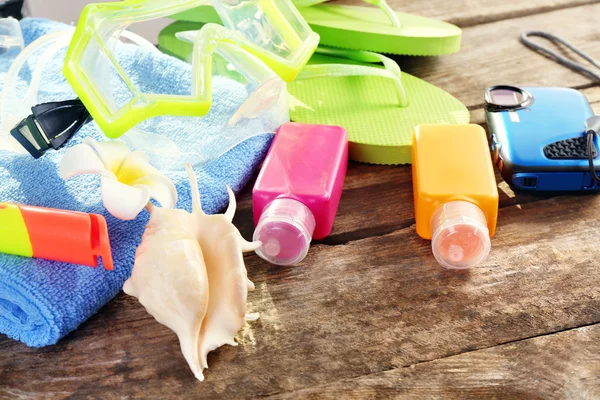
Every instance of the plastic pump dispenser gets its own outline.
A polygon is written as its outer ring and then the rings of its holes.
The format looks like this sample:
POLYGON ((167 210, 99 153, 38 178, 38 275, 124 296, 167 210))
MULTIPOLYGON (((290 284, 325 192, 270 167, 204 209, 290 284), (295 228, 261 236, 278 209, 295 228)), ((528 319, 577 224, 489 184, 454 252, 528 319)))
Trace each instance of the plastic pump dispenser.
POLYGON ((253 201, 254 219, 256 227, 253 240, 262 242, 262 246, 255 252, 262 258, 276 265, 291 265, 299 263, 306 257, 312 239, 322 239, 331 232, 342 192, 343 184, 347 168, 348 150, 347 133, 343 128, 336 126, 313 125, 290 123, 280 126, 253 190, 253 201))
POLYGON ((437 261, 446 268, 455 269, 469 268, 478 264, 487 258, 492 246, 485 216, 479 207, 467 201, 453 201, 440 205, 431 218, 432 234, 432 251, 437 261))
POLYGON ((266 206, 256 228, 253 240, 260 240, 264 244, 256 252, 260 257, 276 265, 290 265, 297 264, 305 258, 308 252, 316 224, 314 216, 308 207, 296 200, 289 198, 280 198, 274 200, 266 206))
POLYGON ((431 244, 434 257, 444 268, 457 269, 470 268, 484 261, 489 254, 491 246, 490 238, 494 233, 497 219, 498 205, 498 195, 494 172, 484 129, 477 125, 468 124, 464 125, 421 125, 416 128, 413 137, 413 179, 417 232, 421 237, 432 240, 431 244))

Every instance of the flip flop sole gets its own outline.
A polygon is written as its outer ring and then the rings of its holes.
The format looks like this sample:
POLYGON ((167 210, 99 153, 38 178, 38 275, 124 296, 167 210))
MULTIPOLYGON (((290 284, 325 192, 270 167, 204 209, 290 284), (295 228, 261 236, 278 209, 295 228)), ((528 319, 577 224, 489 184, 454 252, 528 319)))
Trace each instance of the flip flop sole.
POLYGON ((375 164, 406 164, 411 162, 412 131, 418 124, 433 123, 464 124, 470 121, 470 113, 461 102, 446 92, 424 81, 406 73, 402 73, 402 82, 408 97, 409 103, 408 107, 398 107, 395 93, 388 79, 375 76, 330 77, 300 80, 287 84, 290 95, 290 117, 292 121, 313 124, 338 125, 347 129, 349 140, 349 159, 356 161, 375 164))
POLYGON ((350 49, 371 51, 390 54, 421 56, 430 56, 448 54, 456 52, 460 49, 460 45, 462 32, 460 28, 442 21, 410 14, 395 12, 401 24, 400 28, 392 27, 388 19, 382 11, 376 8, 370 7, 335 5, 322 4, 304 8, 299 10, 314 31, 321 36, 320 44, 350 49))
MULTIPOLYGON (((449 54, 459 51, 462 32, 460 28, 445 22, 425 17, 397 12, 401 25, 400 29, 393 27, 384 13, 377 8, 371 7, 322 4, 298 9, 311 27, 321 37, 320 44, 348 49, 372 51, 382 53, 402 55, 425 56, 431 56, 449 54)), ((212 6, 205 5, 172 16, 172 18, 180 21, 221 23, 220 18, 212 6)))

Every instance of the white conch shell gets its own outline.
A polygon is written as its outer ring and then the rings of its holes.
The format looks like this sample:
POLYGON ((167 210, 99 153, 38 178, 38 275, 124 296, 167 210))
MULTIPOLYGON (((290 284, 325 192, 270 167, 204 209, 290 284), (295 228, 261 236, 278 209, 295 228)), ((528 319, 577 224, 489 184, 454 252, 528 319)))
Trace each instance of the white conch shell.
POLYGON ((192 190, 193 210, 191 214, 183 210, 160 208, 148 205, 151 216, 136 255, 132 276, 124 284, 125 293, 137 297, 140 302, 157 321, 173 330, 178 336, 182 352, 197 379, 204 380, 203 369, 208 367, 206 357, 209 352, 225 344, 237 345, 234 338, 246 321, 256 319, 256 314, 246 315, 247 292, 254 289, 253 283, 248 280, 242 253, 256 250, 261 244, 257 242, 250 243, 244 240, 232 221, 236 206, 235 198, 232 191, 228 188, 230 203, 225 214, 207 215, 202 211, 196 178, 192 168, 188 164, 187 168, 192 190))

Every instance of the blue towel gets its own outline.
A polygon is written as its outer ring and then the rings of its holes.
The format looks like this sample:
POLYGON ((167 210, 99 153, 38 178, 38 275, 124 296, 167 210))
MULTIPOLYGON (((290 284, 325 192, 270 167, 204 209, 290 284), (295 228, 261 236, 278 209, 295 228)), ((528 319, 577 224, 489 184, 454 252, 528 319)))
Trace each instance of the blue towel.
MULTIPOLYGON (((101 202, 98 176, 79 176, 65 182, 58 174, 58 166, 65 149, 58 151, 48 151, 41 159, 0 151, 0 201, 101 214, 107 219, 115 267, 114 271, 43 260, 0 254, 0 332, 34 347, 39 347, 54 344, 95 313, 120 291, 126 279, 130 276, 136 248, 140 241, 148 219, 146 210, 134 221, 119 221, 106 212, 101 202)), ((248 182, 253 172, 265 156, 273 134, 261 134, 241 143, 209 165, 197 170, 203 207, 207 213, 220 212, 227 204, 226 184, 237 192, 248 182)), ((139 68, 134 59, 125 69, 137 81, 153 87, 160 93, 162 89, 175 90, 186 81, 180 77, 191 74, 190 66, 173 58, 159 54, 152 56, 151 68, 139 68), (174 73, 163 75, 161 80, 149 80, 149 73, 166 70, 174 73)), ((206 120, 215 126, 223 124, 246 97, 245 89, 238 82, 222 79, 213 83, 213 106, 206 120)), ((39 102, 70 99, 76 97, 60 72, 63 60, 60 56, 47 67, 56 73, 44 79, 39 102)), ((41 36, 52 31, 73 28, 52 21, 36 19, 24 19, 21 23, 26 45, 41 36)), ((175 184, 179 195, 178 208, 191 210, 191 194, 185 171, 166 171, 175 184)), ((106 140, 93 122, 86 126, 67 144, 66 148, 80 143, 85 136, 90 136, 99 141, 106 140)), ((0 73, 0 91, 5 77, 0 73)))

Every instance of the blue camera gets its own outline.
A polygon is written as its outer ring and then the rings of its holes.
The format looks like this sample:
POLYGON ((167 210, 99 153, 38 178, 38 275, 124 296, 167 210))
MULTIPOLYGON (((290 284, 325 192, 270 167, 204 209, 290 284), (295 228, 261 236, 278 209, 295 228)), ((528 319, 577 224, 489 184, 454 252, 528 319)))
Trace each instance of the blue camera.
POLYGON ((600 185, 592 175, 592 171, 600 170, 600 159, 598 155, 598 135, 587 129, 586 123, 594 114, 585 96, 577 90, 565 88, 494 86, 485 90, 486 116, 492 155, 501 172, 502 177, 514 190, 523 191, 562 192, 585 191, 594 191, 600 189, 600 185))

